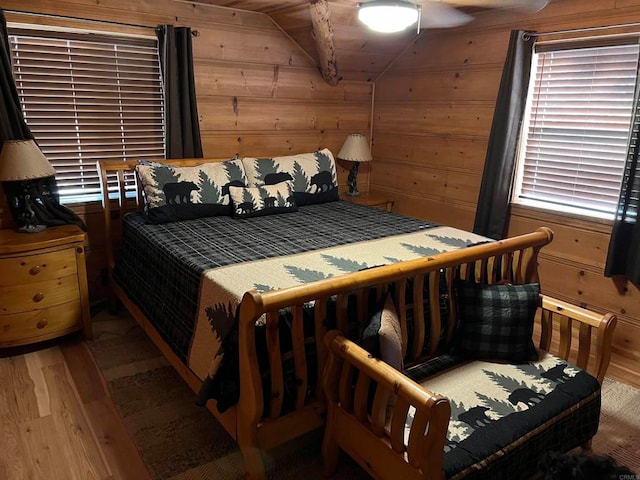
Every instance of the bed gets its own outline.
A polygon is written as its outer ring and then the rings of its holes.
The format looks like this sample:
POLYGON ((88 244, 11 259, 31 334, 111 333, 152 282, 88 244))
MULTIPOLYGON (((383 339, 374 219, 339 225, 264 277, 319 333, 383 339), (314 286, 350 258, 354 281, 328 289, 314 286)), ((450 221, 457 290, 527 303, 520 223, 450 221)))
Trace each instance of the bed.
MULTIPOLYGON (((324 425, 325 401, 320 385, 328 351, 322 340, 325 333, 334 328, 350 337, 358 337, 371 310, 371 299, 379 300, 384 285, 395 283, 403 292, 404 317, 426 321, 409 321, 408 341, 414 350, 437 350, 437 335, 425 336, 425 329, 436 324, 447 330, 453 274, 458 269, 473 271, 479 281, 500 278, 519 283, 537 281, 537 251, 553 237, 547 229, 496 243, 468 232, 341 201, 301 206, 298 211, 264 217, 235 219, 227 216, 205 217, 149 226, 140 211, 144 203, 137 177, 131 175, 137 162, 103 161, 98 163, 103 193, 108 267, 112 290, 180 374, 240 446, 250 478, 265 478, 265 451, 324 425), (433 275, 433 262, 440 266, 433 275)), ((165 162, 186 167, 228 159, 180 159, 165 162)), ((314 175, 313 191, 326 191, 314 175)))

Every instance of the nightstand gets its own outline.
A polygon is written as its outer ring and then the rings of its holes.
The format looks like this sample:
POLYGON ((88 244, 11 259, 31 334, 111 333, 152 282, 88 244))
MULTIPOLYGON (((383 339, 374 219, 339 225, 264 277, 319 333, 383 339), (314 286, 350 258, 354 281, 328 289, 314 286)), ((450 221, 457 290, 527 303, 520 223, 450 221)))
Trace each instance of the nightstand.
POLYGON ((370 206, 391 212, 394 202, 392 198, 386 194, 378 192, 373 191, 369 192, 361 192, 360 196, 351 196, 345 193, 339 197, 343 200, 362 205, 370 206))
POLYGON ((91 325, 84 249, 85 233, 74 224, 48 228, 38 233, 22 233, 12 230, 0 230, 0 319, 0 347, 16 346, 38 342, 82 330, 86 338, 91 338, 91 325))

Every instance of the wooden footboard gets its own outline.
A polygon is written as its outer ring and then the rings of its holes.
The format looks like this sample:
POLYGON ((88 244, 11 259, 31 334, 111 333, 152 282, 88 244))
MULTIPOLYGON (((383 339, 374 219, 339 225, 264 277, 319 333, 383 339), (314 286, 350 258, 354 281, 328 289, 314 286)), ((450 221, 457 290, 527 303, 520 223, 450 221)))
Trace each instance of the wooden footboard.
MULTIPOLYGON (((458 277, 492 284, 500 282, 527 283, 538 281, 537 258, 540 248, 552 240, 552 232, 544 227, 530 234, 325 279, 284 289, 261 293, 252 291, 245 294, 241 303, 239 332, 240 398, 237 407, 237 437, 251 475, 259 479, 264 475, 258 452, 303 434, 324 424, 325 401, 321 381, 329 351, 324 341, 328 308, 335 309, 337 330, 346 335, 355 329, 358 336, 374 312, 368 310, 367 300, 373 288, 379 300, 390 287, 397 293, 396 303, 403 327, 405 358, 411 360, 434 354, 443 344, 450 342, 455 328, 455 306, 452 292, 454 280, 458 277), (293 410, 285 413, 283 409, 284 381, 280 348, 279 315, 282 308, 291 311, 293 358, 296 380, 295 404, 293 410), (266 332, 269 363, 270 391, 264 392, 257 358, 255 329, 256 321, 264 316, 266 320, 266 332), (423 298, 426 289, 429 293, 429 331, 442 332, 443 338, 435 335, 426 342, 422 336, 426 328, 423 322, 416 322, 414 339, 409 346, 406 319, 410 312, 415 318, 425 318, 424 302, 407 302, 410 292, 412 298, 423 298), (317 381, 315 398, 307 398, 311 365, 307 365, 307 351, 312 344, 318 359, 315 365, 317 381), (304 308, 313 301, 314 331, 311 335, 303 329, 304 308), (357 312, 348 313, 349 296, 356 296, 357 312), (448 302, 448 318, 442 318, 441 301, 448 302), (265 412, 263 400, 265 392, 270 400, 270 408, 265 412), (446 284, 443 298, 441 285, 444 278, 446 284)), ((445 399, 417 393, 414 387, 406 386, 398 408, 416 404, 422 413, 416 419, 416 425, 431 425, 433 433, 421 439, 416 436, 406 452, 402 450, 401 456, 407 455, 413 468, 422 467, 426 454, 431 469, 441 470, 441 455, 426 452, 441 452, 445 436, 435 433, 446 430, 449 408, 445 399)), ((397 437, 394 441, 395 448, 402 449, 397 437)), ((377 400, 380 405, 385 395, 381 393, 377 400)))
MULTIPOLYGON (((324 474, 331 475, 336 467, 339 448, 343 449, 376 479, 444 479, 443 461, 450 407, 448 399, 428 391, 385 363, 372 357, 360 347, 342 336, 335 330, 324 336, 330 355, 322 382, 327 396, 327 421, 323 446, 324 474), (405 423, 409 406, 416 408, 408 443, 404 443, 405 423), (389 398, 395 394, 398 398, 390 410, 386 408, 389 398), (370 385, 377 382, 372 404, 370 385)), ((613 314, 600 314, 542 295, 540 347, 586 370, 602 382, 609 362, 612 335, 617 319, 613 314), (578 344, 572 350, 572 341, 575 337, 578 344), (555 332, 559 335, 558 341, 552 341, 555 332)))

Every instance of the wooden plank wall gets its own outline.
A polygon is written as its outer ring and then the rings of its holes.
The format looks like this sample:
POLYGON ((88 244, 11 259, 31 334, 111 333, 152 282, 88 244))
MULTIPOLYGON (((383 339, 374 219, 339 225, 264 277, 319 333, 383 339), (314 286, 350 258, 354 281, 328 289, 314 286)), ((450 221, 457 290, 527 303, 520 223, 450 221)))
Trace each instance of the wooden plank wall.
MULTIPOLYGON (((376 83, 374 115, 374 157, 370 188, 388 191, 394 198, 396 211, 441 222, 465 229, 472 228, 492 118, 511 29, 529 29, 545 32, 596 26, 617 25, 640 21, 640 4, 631 0, 559 0, 551 3, 538 14, 529 16, 505 11, 478 14, 475 21, 461 28, 423 33, 417 40, 376 83)), ((541 254, 540 267, 543 290, 548 294, 601 311, 612 311, 618 313, 619 321, 614 340, 614 355, 611 371, 640 384, 640 290, 635 285, 603 277, 603 271, 611 228, 610 222, 592 221, 517 207, 511 213, 509 235, 530 231, 543 224, 555 230, 555 241, 541 254)))
MULTIPOLYGON (((64 0, 4 0, 1 7, 5 9, 155 27, 160 24, 186 25, 198 31, 199 35, 193 39, 195 73, 199 115, 205 157, 248 156, 274 156, 313 151, 320 147, 328 147, 336 154, 349 133, 370 134, 372 83, 363 81, 344 81, 334 88, 326 84, 305 52, 295 44, 264 14, 174 0, 64 0)), ((101 207, 97 204, 82 204, 73 207, 85 220, 89 228, 89 282, 93 300, 106 294, 101 276, 104 265, 104 231, 101 207)), ((153 34, 152 30, 30 15, 12 14, 7 12, 8 22, 39 23, 100 30, 153 34)), ((4 226, 11 226, 11 219, 4 205, 4 194, 0 193, 1 220, 4 226)), ((344 186, 350 164, 339 163, 339 181, 344 186)), ((366 165, 360 170, 359 179, 363 187, 367 185, 369 169, 366 165)))

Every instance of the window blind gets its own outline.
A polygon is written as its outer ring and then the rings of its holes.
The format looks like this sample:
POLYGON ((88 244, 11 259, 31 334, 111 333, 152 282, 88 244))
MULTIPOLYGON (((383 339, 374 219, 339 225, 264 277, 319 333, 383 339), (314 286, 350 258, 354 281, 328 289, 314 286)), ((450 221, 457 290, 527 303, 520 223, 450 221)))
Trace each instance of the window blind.
POLYGON ((139 159, 164 157, 164 109, 157 40, 115 36, 53 32, 38 32, 14 29, 9 33, 13 71, 25 119, 43 152, 56 170, 56 177, 62 203, 95 200, 99 198, 100 188, 96 162, 103 159, 139 159))
POLYGON ((516 193, 519 200, 541 202, 556 210, 578 209, 582 213, 589 213, 612 218, 616 210, 628 147, 633 110, 635 82, 638 71, 638 43, 632 44, 542 51, 535 54, 527 108, 528 114, 524 124, 524 143, 520 151, 520 165, 516 193))

